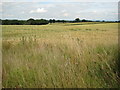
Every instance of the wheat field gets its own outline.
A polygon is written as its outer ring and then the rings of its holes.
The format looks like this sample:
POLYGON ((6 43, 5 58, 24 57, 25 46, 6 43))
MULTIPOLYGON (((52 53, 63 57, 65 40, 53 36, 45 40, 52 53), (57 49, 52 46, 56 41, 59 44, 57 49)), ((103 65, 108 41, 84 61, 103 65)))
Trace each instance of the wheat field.
POLYGON ((119 53, 118 52, 118 23, 89 23, 59 23, 44 25, 2 25, 2 79, 2 83, 4 88, 60 88, 112 88, 116 87, 116 88, 120 87, 119 85, 120 81, 120 66, 118 58, 119 53))

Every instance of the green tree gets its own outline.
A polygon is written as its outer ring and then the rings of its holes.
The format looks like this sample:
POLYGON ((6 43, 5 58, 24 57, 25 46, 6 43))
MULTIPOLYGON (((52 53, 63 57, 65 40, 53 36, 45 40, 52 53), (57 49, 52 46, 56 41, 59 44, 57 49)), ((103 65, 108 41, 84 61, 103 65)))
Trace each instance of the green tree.
POLYGON ((80 22, 80 19, 78 18, 75 19, 76 22, 80 22))

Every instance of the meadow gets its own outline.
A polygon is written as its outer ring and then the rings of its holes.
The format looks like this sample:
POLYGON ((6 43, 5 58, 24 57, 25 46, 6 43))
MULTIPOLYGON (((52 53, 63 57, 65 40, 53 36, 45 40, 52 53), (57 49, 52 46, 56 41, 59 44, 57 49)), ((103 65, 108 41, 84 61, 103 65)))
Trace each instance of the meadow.
POLYGON ((84 23, 59 23, 44 25, 2 25, 2 79, 2 83, 3 87, 8 88, 63 88, 115 88, 119 88, 120 80, 120 62, 118 59, 119 52, 118 47, 118 23, 99 23, 88 22, 84 23))

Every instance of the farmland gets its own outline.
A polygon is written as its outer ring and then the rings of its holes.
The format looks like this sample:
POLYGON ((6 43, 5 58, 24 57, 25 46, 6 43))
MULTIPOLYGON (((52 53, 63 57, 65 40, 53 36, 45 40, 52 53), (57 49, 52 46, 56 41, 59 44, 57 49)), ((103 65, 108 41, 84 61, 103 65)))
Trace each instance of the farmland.
POLYGON ((86 22, 84 23, 59 23, 44 25, 2 25, 2 61, 3 65, 2 70, 2 76, 3 82, 2 80, 3 87, 8 88, 6 87, 19 88, 23 87, 26 88, 100 88, 98 87, 104 88, 119 87, 120 79, 120 74, 119 70, 120 68, 118 58, 118 23, 100 23, 86 22))

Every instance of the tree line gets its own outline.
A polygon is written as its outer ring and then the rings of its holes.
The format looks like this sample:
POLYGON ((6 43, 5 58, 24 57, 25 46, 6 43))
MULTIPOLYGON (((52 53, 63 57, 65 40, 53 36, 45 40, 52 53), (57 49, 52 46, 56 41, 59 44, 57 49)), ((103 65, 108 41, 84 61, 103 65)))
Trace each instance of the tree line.
POLYGON ((5 19, 7 20, 1 20, 0 18, 0 24, 5 25, 45 25, 51 23, 70 23, 83 22, 106 22, 104 20, 102 21, 94 21, 82 19, 81 21, 79 18, 77 18, 74 20, 58 20, 52 19, 48 20, 44 19, 36 19, 36 20, 31 18, 27 20, 11 20, 5 19))
POLYGON ((7 20, 2 20, 2 23, 1 21, 2 25, 45 25, 49 23, 48 20, 43 19, 39 19, 35 20, 31 18, 32 19, 24 20, 9 20, 5 19, 7 20))

